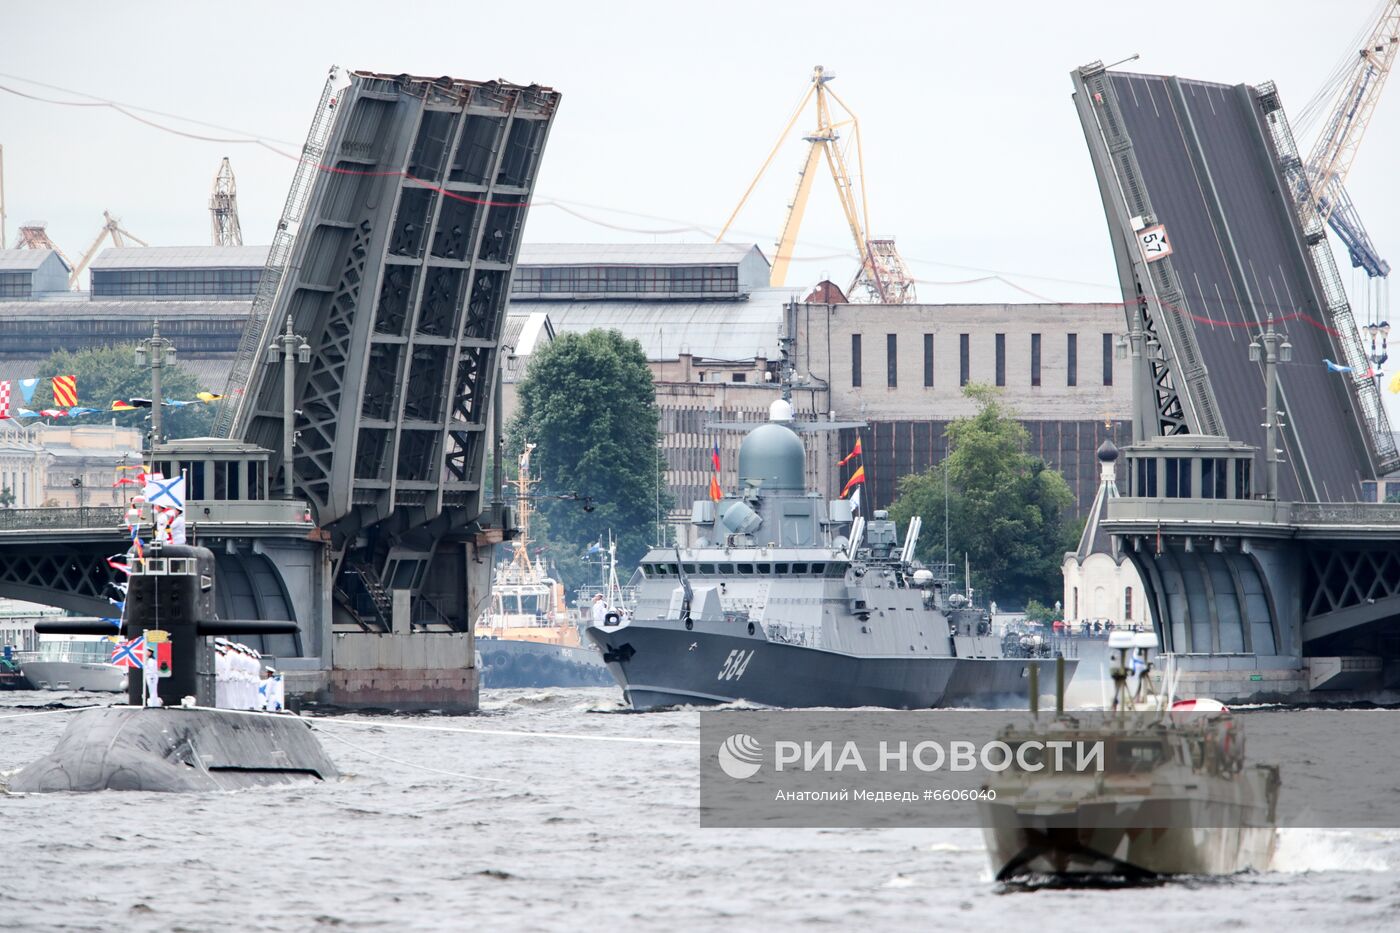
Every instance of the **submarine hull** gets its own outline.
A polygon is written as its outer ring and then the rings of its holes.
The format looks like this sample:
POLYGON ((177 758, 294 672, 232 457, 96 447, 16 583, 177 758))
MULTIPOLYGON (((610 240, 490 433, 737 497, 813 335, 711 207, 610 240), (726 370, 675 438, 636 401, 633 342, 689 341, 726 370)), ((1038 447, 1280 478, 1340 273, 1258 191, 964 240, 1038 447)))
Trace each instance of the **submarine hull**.
POLYGON ((9 780, 8 791, 21 793, 120 790, 168 792, 226 791, 255 786, 317 782, 336 778, 340 774, 306 723, 292 715, 248 713, 213 709, 109 707, 77 713, 52 753, 20 770, 9 780))
MULTIPOLYGON (((1029 667, 1038 666, 1041 685, 1054 687, 1055 659, 968 658, 947 656, 863 656, 767 640, 758 628, 752 637, 698 621, 691 630, 668 621, 636 623, 612 628, 589 627, 585 633, 602 651, 605 662, 634 710, 648 710, 684 705, 714 705, 739 701, 780 708, 811 707, 921 709, 940 707, 1025 707, 1029 667)), ((1066 660, 1066 679, 1073 675, 1075 660, 1066 660)))

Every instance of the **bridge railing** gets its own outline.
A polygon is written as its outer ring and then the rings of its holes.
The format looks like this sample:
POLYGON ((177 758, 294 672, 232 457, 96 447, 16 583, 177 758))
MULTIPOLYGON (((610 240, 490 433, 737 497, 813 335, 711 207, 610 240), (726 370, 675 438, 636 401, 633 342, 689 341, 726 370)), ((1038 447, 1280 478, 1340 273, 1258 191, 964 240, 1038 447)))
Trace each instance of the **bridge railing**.
POLYGON ((1344 289, 1315 199, 1319 193, 1314 191, 1273 82, 1267 82, 1258 88, 1257 95, 1288 186, 1291 190, 1294 206, 1304 237, 1307 250, 1321 285, 1334 343, 1351 372, 1349 383, 1380 472, 1388 472, 1400 465, 1400 458, 1370 365, 1344 289))
POLYGON ((245 331, 242 335, 224 394, 217 412, 214 431, 215 436, 234 437, 244 413, 255 403, 244 390, 257 384, 252 379, 254 369, 261 357, 269 329, 276 331, 275 324, 270 324, 287 263, 317 175, 322 170, 328 142, 337 112, 338 94, 348 83, 340 68, 334 67, 326 82, 312 124, 307 136, 262 274, 245 331))
POLYGON ((1292 506, 1292 520, 1298 524, 1334 524, 1400 526, 1400 503, 1297 503, 1292 506))
POLYGON ((120 506, 101 506, 97 507, 14 509, 0 510, 0 531, 75 528, 96 528, 109 527, 115 529, 123 525, 125 520, 125 508, 120 506))

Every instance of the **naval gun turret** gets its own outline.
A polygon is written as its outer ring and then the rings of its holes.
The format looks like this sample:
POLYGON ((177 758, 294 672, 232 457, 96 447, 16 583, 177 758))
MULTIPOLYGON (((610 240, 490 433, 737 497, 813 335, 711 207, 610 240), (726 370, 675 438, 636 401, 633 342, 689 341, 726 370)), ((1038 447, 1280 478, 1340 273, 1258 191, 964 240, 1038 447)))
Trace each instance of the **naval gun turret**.
MULTIPOLYGON (((120 634, 129 640, 144 635, 147 644, 169 644, 168 661, 156 679, 154 696, 148 696, 143 669, 134 667, 129 674, 128 705, 89 709, 77 714, 51 754, 17 772, 7 789, 20 792, 127 790, 168 791, 230 790, 248 786, 330 779, 339 773, 305 722, 293 715, 214 708, 214 636, 295 633, 294 621, 221 620, 214 617, 215 561, 212 552, 199 546, 154 546, 132 562, 120 634)), ((41 634, 114 634, 110 623, 88 620, 58 620, 35 625, 41 634)))

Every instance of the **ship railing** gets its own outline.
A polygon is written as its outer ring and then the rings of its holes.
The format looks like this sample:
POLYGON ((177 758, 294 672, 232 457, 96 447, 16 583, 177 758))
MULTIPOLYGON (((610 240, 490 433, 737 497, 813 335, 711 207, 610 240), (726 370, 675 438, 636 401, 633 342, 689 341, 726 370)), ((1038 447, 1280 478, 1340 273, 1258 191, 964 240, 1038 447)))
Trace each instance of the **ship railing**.
POLYGON ((810 625, 798 623, 765 623, 764 629, 769 641, 798 646, 816 648, 824 647, 824 639, 821 625, 810 625))

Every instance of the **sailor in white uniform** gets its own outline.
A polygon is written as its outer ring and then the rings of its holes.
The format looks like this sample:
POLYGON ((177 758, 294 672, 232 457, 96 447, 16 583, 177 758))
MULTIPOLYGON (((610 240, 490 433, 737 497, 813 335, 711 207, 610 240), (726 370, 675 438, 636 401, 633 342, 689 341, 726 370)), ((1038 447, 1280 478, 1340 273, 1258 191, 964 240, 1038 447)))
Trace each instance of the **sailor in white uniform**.
POLYGON ((146 694, 146 706, 157 707, 161 706, 162 702, 158 694, 159 672, 154 647, 147 647, 143 665, 143 676, 146 694))
POLYGON ((229 694, 229 667, 227 642, 222 639, 215 639, 215 706, 219 708, 229 708, 231 704, 231 698, 229 694))
POLYGON ((605 623, 606 615, 608 610, 602 593, 595 594, 592 609, 592 619, 593 625, 601 627, 605 623))

